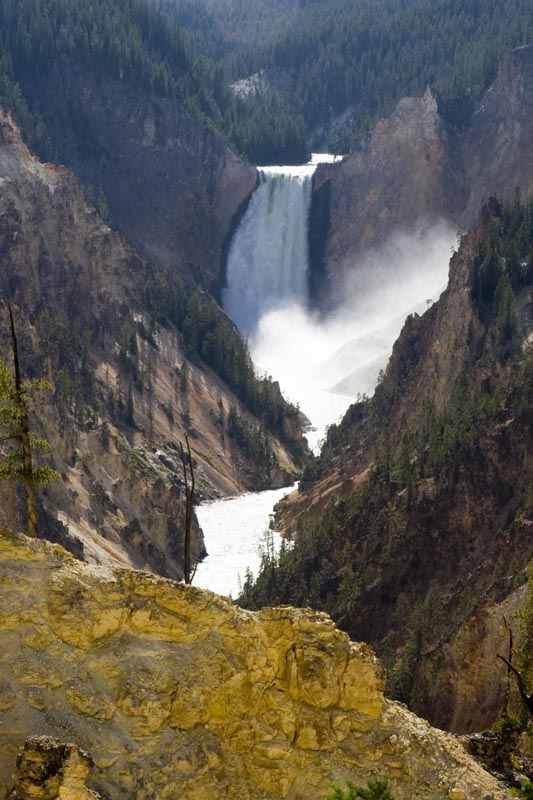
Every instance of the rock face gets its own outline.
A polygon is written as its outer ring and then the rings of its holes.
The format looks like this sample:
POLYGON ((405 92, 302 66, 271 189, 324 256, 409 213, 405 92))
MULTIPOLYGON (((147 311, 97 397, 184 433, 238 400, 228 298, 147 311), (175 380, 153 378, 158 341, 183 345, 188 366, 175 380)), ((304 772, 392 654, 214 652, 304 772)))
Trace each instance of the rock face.
POLYGON ((329 231, 323 256, 328 274, 340 273, 354 265, 358 255, 376 244, 388 234, 399 228, 410 228, 436 218, 452 218, 460 193, 459 187, 451 182, 446 131, 438 111, 437 100, 428 90, 422 98, 402 98, 391 118, 378 122, 372 133, 365 137, 356 150, 337 164, 319 165, 314 180, 314 194, 320 192, 325 183, 329 181, 329 231))
MULTIPOLYGON (((123 566, 154 570, 172 578, 181 578, 180 545, 183 522, 183 490, 179 443, 190 430, 200 496, 231 493, 254 487, 253 464, 227 435, 220 420, 235 406, 244 419, 254 419, 213 372, 199 362, 189 363, 178 330, 156 326, 151 336, 145 335, 149 322, 136 308, 135 299, 144 284, 158 272, 123 243, 88 205, 74 175, 65 169, 39 162, 28 150, 8 114, 0 116, 0 285, 2 294, 16 298, 17 324, 25 373, 49 378, 61 390, 40 404, 35 426, 51 443, 55 465, 64 479, 48 489, 46 503, 70 529, 68 537, 60 524, 48 533, 91 561, 104 562, 109 558, 123 566), (116 411, 131 387, 135 425, 125 425, 116 411), (132 333, 137 364, 136 368, 123 346, 125 324, 132 333), (80 363, 78 376, 66 370, 60 355, 66 343, 69 364, 80 363), (65 400, 80 379, 81 402, 65 400), (85 340, 85 374, 79 358, 85 340), (90 388, 92 408, 83 410, 90 388)), ((4 524, 25 528, 12 487, 3 485, 0 518, 4 524)), ((273 484, 290 482, 291 458, 278 443, 274 443, 273 484)), ((1 353, 11 359, 6 323, 0 326, 1 353)), ((198 557, 205 552, 201 535, 195 527, 194 551, 198 557)))
MULTIPOLYGON (((436 800, 504 800, 509 794, 467 756, 460 743, 416 718, 403 707, 383 698, 383 670, 368 647, 351 643, 324 614, 286 607, 249 613, 212 594, 141 573, 95 569, 76 562, 59 547, 4 533, 0 534, 0 722, 0 798, 6 798, 19 749, 28 734, 67 737, 89 752, 95 764, 88 784, 105 797, 141 800, 152 798, 271 800, 276 798, 324 800, 332 780, 364 782, 372 775, 389 776, 396 799, 429 798, 436 800)), ((67 746, 68 764, 76 766, 77 779, 84 780, 79 752, 67 746)), ((15 770, 19 788, 23 777, 23 759, 15 770)), ((88 798, 82 791, 59 796, 88 798)), ((57 796, 33 792, 32 797, 57 796)))
POLYGON ((140 252, 157 263, 176 268, 189 283, 206 285, 217 291, 225 239, 231 233, 234 217, 257 184, 257 171, 238 158, 219 135, 205 125, 201 125, 183 105, 95 75, 74 64, 60 61, 40 85, 27 91, 32 107, 41 114, 59 162, 71 168, 84 186, 88 187, 93 203, 105 196, 111 222, 140 252))
POLYGON ((87 788, 85 784, 89 774, 92 761, 88 755, 82 751, 74 744, 63 744, 57 739, 46 736, 33 736, 26 740, 22 751, 18 757, 13 778, 15 786, 9 796, 9 800, 99 800, 99 795, 87 788))
POLYGON ((523 581, 531 555, 531 505, 533 420, 531 398, 532 287, 530 280, 515 289, 517 345, 514 358, 507 362, 499 349, 497 313, 481 309, 473 298, 472 275, 479 232, 499 222, 487 209, 479 229, 467 235, 451 261, 449 286, 427 313, 408 317, 373 399, 353 405, 337 428, 331 428, 314 477, 278 506, 276 527, 294 533, 296 539, 286 574, 278 564, 278 581, 270 574, 264 595, 259 581, 250 603, 305 602, 301 591, 307 591, 313 605, 329 610, 352 637, 370 642, 388 663, 397 693, 434 724, 456 732, 469 732, 491 725, 502 711, 506 669, 495 662, 494 654, 508 652, 507 620, 516 627, 519 599, 514 592, 523 581), (443 430, 456 441, 442 461, 431 461, 443 430), (483 403, 492 403, 492 412, 484 418, 483 403), (412 481, 401 478, 404 467, 412 481), (442 420, 453 420, 448 429, 442 420))
POLYGON ((533 158, 530 145, 533 132, 533 45, 513 50, 503 61, 496 79, 478 104, 470 120, 449 120, 450 114, 440 110, 438 99, 428 90, 421 98, 403 98, 390 118, 379 121, 376 126, 342 162, 319 165, 314 180, 312 220, 317 217, 320 242, 311 230, 311 258, 314 280, 320 282, 326 276, 332 291, 345 270, 355 266, 359 257, 395 231, 408 232, 442 219, 467 229, 474 223, 483 202, 490 196, 510 197, 518 186, 525 195, 533 190, 533 158))
POLYGON ((533 155, 531 144, 533 129, 533 45, 514 49, 503 61, 494 82, 476 108, 470 125, 464 138, 463 158, 468 196, 467 204, 461 218, 464 225, 470 225, 475 219, 483 202, 490 196, 510 197, 517 187, 526 195, 533 191, 533 155))

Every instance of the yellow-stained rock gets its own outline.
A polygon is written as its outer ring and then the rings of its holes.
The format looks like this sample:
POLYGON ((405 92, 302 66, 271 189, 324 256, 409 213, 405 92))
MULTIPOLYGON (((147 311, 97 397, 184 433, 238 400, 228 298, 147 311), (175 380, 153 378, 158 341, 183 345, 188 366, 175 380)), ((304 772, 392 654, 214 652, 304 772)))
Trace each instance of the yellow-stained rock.
MULTIPOLYGON (((383 670, 369 647, 351 643, 324 614, 285 607, 250 613, 210 593, 144 574, 119 569, 112 573, 81 565, 56 547, 19 537, 0 537, 0 800, 6 799, 15 767, 15 753, 28 735, 41 730, 62 737, 65 732, 94 757, 90 783, 104 796, 124 800, 302 800, 324 800, 333 781, 365 783, 371 775, 388 776, 397 800, 480 800, 489 795, 495 800, 509 797, 499 784, 470 759, 458 743, 383 697, 383 670)), ((68 770, 62 769, 61 800, 83 800, 87 761, 71 752, 68 770)))
POLYGON ((13 777, 14 785, 13 791, 10 795, 10 800, 99 800, 99 795, 87 788, 86 783, 90 772, 91 758, 74 744, 66 744, 57 739, 46 736, 27 738, 18 757, 15 772, 13 777))

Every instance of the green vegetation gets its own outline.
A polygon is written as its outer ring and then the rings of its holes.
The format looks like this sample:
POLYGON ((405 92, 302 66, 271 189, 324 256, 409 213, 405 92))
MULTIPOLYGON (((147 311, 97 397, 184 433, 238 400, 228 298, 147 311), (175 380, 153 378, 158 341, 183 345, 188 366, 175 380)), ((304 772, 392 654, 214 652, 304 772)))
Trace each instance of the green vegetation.
POLYGON ((44 391, 50 391, 53 387, 49 382, 41 380, 22 380, 19 360, 18 345, 12 309, 8 303, 8 307, 14 364, 14 375, 6 368, 4 360, 0 358, 0 443, 7 447, 0 462, 0 480, 20 482, 25 486, 27 519, 27 535, 34 537, 37 535, 38 513, 36 489, 37 485, 46 485, 58 478, 59 474, 48 466, 34 464, 33 454, 37 450, 47 452, 51 448, 45 439, 39 437, 30 429, 29 416, 29 404, 44 391))
POLYGON ((349 781, 347 783, 347 788, 343 789, 337 784, 333 784, 333 792, 328 796, 328 800, 355 800, 360 797, 363 800, 394 800, 393 796, 390 791, 388 779, 374 778, 370 778, 367 783, 367 787, 358 786, 349 781))
POLYGON ((269 484, 274 457, 272 450, 269 444, 266 431, 262 425, 255 425, 248 422, 239 415, 233 406, 228 413, 227 426, 228 435, 237 442, 240 448, 247 456, 254 465, 256 484, 267 488, 269 484))
MULTIPOLYGON (((24 426, 28 413, 28 406, 44 392, 51 391, 53 387, 48 381, 40 380, 22 381, 21 390, 17 389, 15 379, 6 366, 4 360, 0 358, 0 431, 0 442, 11 446, 2 456, 0 463, 0 480, 17 481, 32 485, 46 485, 60 476, 48 466, 32 464, 28 466, 25 462, 23 444, 24 426)), ((49 452, 50 446, 48 442, 31 431, 27 431, 32 451, 49 452)))
POLYGON ((49 0, 45 4, 37 0, 7 0, 0 5, 0 103, 13 111, 33 144, 45 158, 53 157, 54 150, 39 119, 28 104, 28 92, 38 90, 39 81, 59 62, 77 63, 101 76, 131 84, 158 95, 181 99, 202 121, 208 121, 214 112, 209 89, 195 73, 180 30, 166 15, 143 0, 49 0))
POLYGON ((196 52, 206 58, 209 70, 218 70, 220 86, 263 70, 275 78, 273 88, 259 99, 248 103, 254 109, 249 117, 240 105, 225 98, 221 104, 227 114, 229 104, 230 134, 256 163, 268 163, 268 150, 263 151, 259 126, 269 129, 269 118, 275 117, 280 107, 287 110, 293 120, 303 121, 308 134, 351 110, 350 118, 338 123, 331 142, 333 152, 346 152, 378 117, 389 114, 402 96, 422 93, 428 85, 435 88, 449 117, 458 122, 471 111, 473 104, 494 77, 498 61, 507 49, 532 41, 533 11, 528 0, 491 0, 483 3, 459 0, 362 0, 355 4, 346 0, 325 0, 297 4, 300 8, 285 15, 290 21, 285 36, 263 16, 260 2, 251 3, 255 29, 251 45, 234 47, 239 35, 237 18, 231 30, 227 21, 221 26, 217 17, 227 10, 231 21, 232 0, 226 0, 216 15, 203 9, 192 19, 189 3, 178 0, 167 0, 167 4, 184 27, 196 52), (204 34, 208 31, 216 32, 216 44, 204 34), (200 16, 202 36, 197 30, 200 16))
POLYGON ((79 64, 100 76, 132 85, 157 95, 182 101, 201 123, 218 128, 231 138, 236 148, 253 159, 270 151, 289 161, 302 161, 307 159, 307 139, 303 120, 295 115, 288 105, 277 101, 266 119, 258 111, 235 99, 225 86, 220 69, 208 64, 194 63, 185 44, 181 30, 162 10, 161 4, 155 7, 145 0, 50 0, 45 4, 37 0, 7 0, 0 5, 0 103, 13 111, 33 146, 46 158, 53 158, 54 144, 49 141, 39 116, 33 112, 27 97, 39 87, 41 79, 59 62, 79 64))
MULTIPOLYGON (((235 49, 231 33, 220 24, 220 14, 187 0, 168 0, 150 3, 146 0, 49 0, 45 6, 38 0, 8 0, 0 5, 0 102, 14 111, 27 134, 46 156, 53 154, 53 144, 48 141, 39 119, 32 111, 27 94, 58 61, 77 63, 99 74, 163 96, 180 99, 201 122, 216 127, 253 163, 298 163, 308 158, 311 132, 350 110, 350 116, 339 123, 332 137, 333 151, 344 152, 380 116, 388 114, 402 95, 419 94, 430 84, 439 92, 441 104, 452 120, 461 121, 493 77, 499 58, 511 47, 530 41, 533 29, 533 13, 528 0, 491 0, 483 4, 458 0, 363 0, 355 5, 347 0, 323 0, 289 5, 290 27, 273 25, 268 7, 250 12, 250 32, 235 49), (242 100, 229 89, 230 82, 264 70, 269 87, 256 99, 242 100), (183 25, 190 40, 190 50, 179 25, 183 25)), ((235 30, 241 21, 235 7, 235 30)))
MULTIPOLYGON (((172 322, 182 334, 187 354, 191 359, 200 358, 220 376, 252 414, 262 421, 265 428, 279 437, 291 450, 297 461, 302 461, 303 451, 286 433, 286 420, 298 417, 298 408, 284 400, 278 387, 270 378, 257 376, 246 344, 229 318, 206 292, 198 289, 190 295, 172 273, 152 273, 138 302, 155 321, 164 324, 172 322)), ((232 435, 237 436, 237 425, 232 435)))
POLYGON ((96 339, 97 332, 86 318, 72 296, 70 304, 63 309, 53 310, 46 302, 41 305, 35 319, 36 328, 42 341, 46 342, 48 359, 53 370, 59 398, 71 410, 78 422, 83 424, 91 419, 97 403, 96 385, 91 351, 96 339))
POLYGON ((479 236, 472 263, 471 288, 472 297, 476 304, 483 322, 496 321, 497 333, 502 344, 511 344, 516 334, 516 309, 513 292, 531 283, 533 279, 533 199, 523 203, 517 191, 514 200, 496 205, 487 230, 479 236))
POLYGON ((524 800, 533 800, 533 782, 526 778, 522 780, 519 788, 511 788, 511 794, 520 798, 524 798, 524 800))

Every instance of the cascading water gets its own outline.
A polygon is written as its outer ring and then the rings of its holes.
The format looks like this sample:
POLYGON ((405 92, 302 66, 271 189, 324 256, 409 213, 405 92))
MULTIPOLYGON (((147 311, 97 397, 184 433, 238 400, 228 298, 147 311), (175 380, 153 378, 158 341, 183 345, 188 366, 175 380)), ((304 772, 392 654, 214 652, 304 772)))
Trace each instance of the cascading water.
POLYGON ((227 287, 222 290, 223 306, 244 335, 252 335, 263 314, 291 301, 306 307, 308 298, 308 256, 307 225, 311 196, 311 177, 301 169, 288 174, 266 169, 260 172, 261 182, 251 198, 250 205, 232 241, 227 261, 227 287))
MULTIPOLYGON (((319 160, 332 160, 321 157, 302 167, 266 167, 230 248, 227 267, 227 286, 222 293, 223 305, 243 334, 249 337, 251 356, 261 373, 265 371, 277 379, 289 400, 296 402, 318 428, 309 443, 316 448, 326 426, 337 420, 359 393, 372 393, 380 368, 384 365, 407 314, 424 309, 445 285, 450 251, 456 235, 444 222, 421 226, 419 230, 392 234, 379 250, 349 267, 340 291, 340 307, 324 321, 308 309, 308 224, 312 175, 319 160)), ((206 547, 213 554, 199 565, 195 584, 224 593, 238 594, 238 575, 243 578, 247 566, 258 567, 257 549, 269 524, 269 511, 281 492, 277 491, 222 501, 196 509, 206 537, 206 547)))

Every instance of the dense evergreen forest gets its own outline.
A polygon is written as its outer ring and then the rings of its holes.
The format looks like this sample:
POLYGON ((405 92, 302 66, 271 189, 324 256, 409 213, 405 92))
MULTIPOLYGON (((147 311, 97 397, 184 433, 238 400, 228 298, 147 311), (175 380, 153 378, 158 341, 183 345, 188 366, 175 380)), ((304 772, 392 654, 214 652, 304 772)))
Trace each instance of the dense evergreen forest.
MULTIPOLYGON (((96 378, 95 352, 102 343, 103 329, 93 317, 83 294, 73 293, 66 308, 55 308, 43 299, 33 311, 33 322, 41 340, 46 343, 48 357, 54 365, 57 400, 82 426, 94 420, 96 413, 103 413, 102 402, 114 421, 135 427, 132 389, 150 394, 150 368, 143 362, 138 346, 139 338, 147 340, 157 349, 155 330, 157 325, 168 327, 173 324, 180 333, 184 352, 191 363, 209 366, 226 384, 258 421, 258 425, 249 423, 233 411, 228 420, 228 432, 256 461, 259 468, 267 473, 271 459, 268 434, 272 434, 285 444, 299 465, 306 457, 303 442, 291 437, 289 431, 299 429, 299 410, 284 399, 278 386, 269 377, 257 375, 246 344, 229 318, 205 291, 187 289, 172 272, 146 263, 142 283, 131 295, 131 313, 124 313, 114 334, 119 348, 119 389, 104 396, 96 378), (142 312, 143 321, 135 321, 133 312, 142 312)), ((32 376, 42 372, 42 353, 27 353, 27 369, 32 376)), ((9 276, 2 276, 0 287, 2 295, 16 301, 18 293, 11 288, 9 276)), ((187 365, 179 373, 181 389, 187 391, 187 365)))
MULTIPOLYGON (((302 135, 305 130, 313 147, 324 143, 323 126, 334 126, 329 146, 336 152, 346 152, 375 119, 390 112, 402 96, 422 93, 429 84, 437 90, 445 103, 465 115, 493 77, 502 54, 511 48, 533 40, 533 9, 529 0, 435 0, 390 0, 350 2, 346 0, 324 0, 300 4, 299 14, 292 14, 287 35, 265 22, 258 2, 256 39, 251 46, 235 45, 236 34, 217 24, 223 8, 229 7, 230 20, 236 5, 234 0, 223 1, 217 15, 210 13, 208 0, 165 0, 185 29, 195 53, 203 57, 206 68, 217 72, 220 85, 263 71, 265 89, 247 102, 253 109, 251 115, 245 104, 220 97, 229 133, 238 147, 258 164, 276 160, 259 129, 276 130, 272 118, 278 120, 279 161, 286 157, 282 145, 287 121, 290 117, 302 135), (223 37, 232 44, 224 54, 223 37), (276 76, 270 88, 269 77, 276 76)), ((306 150, 302 139, 299 147, 290 147, 294 152, 306 150)))
POLYGON ((155 9, 143 0, 23 0, 7 0, 0 4, 0 102, 14 112, 28 137, 43 148, 43 134, 38 135, 39 121, 28 107, 25 93, 39 76, 48 71, 61 59, 81 64, 100 75, 133 84, 149 92, 178 99, 186 103, 191 111, 207 123, 218 115, 209 88, 195 71, 180 29, 160 10, 155 9))
MULTIPOLYGON (((261 421, 264 428, 278 436, 292 452, 297 462, 301 464, 304 454, 286 434, 285 426, 288 419, 298 417, 298 409, 283 399, 278 386, 267 377, 257 377, 247 346, 230 319, 206 292, 197 290, 193 293, 186 289, 172 273, 159 271, 149 278, 139 299, 140 306, 147 311, 151 319, 162 324, 173 323, 181 332, 188 356, 193 359, 200 358, 220 376, 245 406, 261 421)), ((237 418, 233 417, 233 431, 236 435, 238 429, 241 440, 246 438, 245 425, 237 425, 237 418)))
MULTIPOLYGON (((419 553, 437 552, 439 536, 444 548, 459 524, 458 515, 451 520, 451 530, 446 527, 459 483, 482 481, 477 491, 490 510, 491 463, 501 431, 505 430, 505 444, 498 445, 520 462, 520 447, 526 447, 533 402, 533 347, 522 339, 516 300, 533 281, 533 201, 522 203, 518 194, 514 201, 495 206, 490 223, 479 233, 470 262, 469 289, 474 312, 482 333, 471 341, 473 365, 458 377, 445 410, 438 410, 433 402, 427 402, 416 430, 401 430, 395 441, 390 434, 390 414, 415 368, 407 354, 397 370, 378 386, 375 395, 352 406, 341 423, 330 427, 320 456, 305 469, 299 491, 304 493, 335 467, 342 476, 364 444, 373 441, 373 462, 358 488, 307 519, 298 529, 290 546, 283 546, 279 555, 266 549, 257 581, 248 576, 239 603, 249 608, 287 603, 324 609, 352 635, 360 635, 363 616, 357 611, 381 603, 387 606, 387 623, 377 623, 375 615, 364 633, 377 647, 390 670, 390 689, 399 698, 413 704, 414 663, 436 639, 445 640, 467 603, 473 608, 479 593, 473 575, 450 611, 442 586, 428 589, 426 573, 445 569, 419 553), (409 603, 407 573, 411 576, 417 609, 409 608, 410 619, 419 621, 405 632, 402 617, 409 603), (401 630, 405 633, 403 657, 399 663, 395 651, 401 630), (380 640, 379 628, 393 632, 380 640), (378 580, 386 574, 385 588, 378 580)), ((496 539, 520 524, 521 507, 526 517, 533 506, 527 459, 519 469, 526 487, 511 474, 508 481, 497 471, 493 489, 498 496, 494 511, 480 512, 479 535, 488 539, 491 524, 496 539), (497 521, 498 504, 504 507, 512 498, 506 519, 497 521)), ((514 554, 500 562, 494 554, 490 579, 492 590, 504 581, 514 554)), ((474 570, 473 543, 465 540, 464 572, 474 570)))
POLYGON ((237 0, 227 0, 215 8, 205 0, 118 0, 19 0, 6 0, 0 6, 0 101, 14 110, 29 136, 41 129, 28 107, 23 93, 33 80, 63 57, 115 79, 133 83, 151 92, 180 99, 205 123, 218 127, 240 153, 254 163, 296 163, 307 160, 311 146, 324 144, 324 129, 333 127, 329 146, 336 152, 346 152, 376 118, 389 112, 401 96, 420 93, 429 85, 435 87, 448 107, 458 108, 463 116, 492 78, 501 55, 512 47, 532 40, 533 10, 528 0, 469 0, 390 0, 350 2, 346 0, 280 1, 276 25, 259 0, 251 4, 246 17, 246 36, 238 37, 242 9, 237 0), (244 98, 228 88, 232 82, 261 71, 261 90, 244 98))

